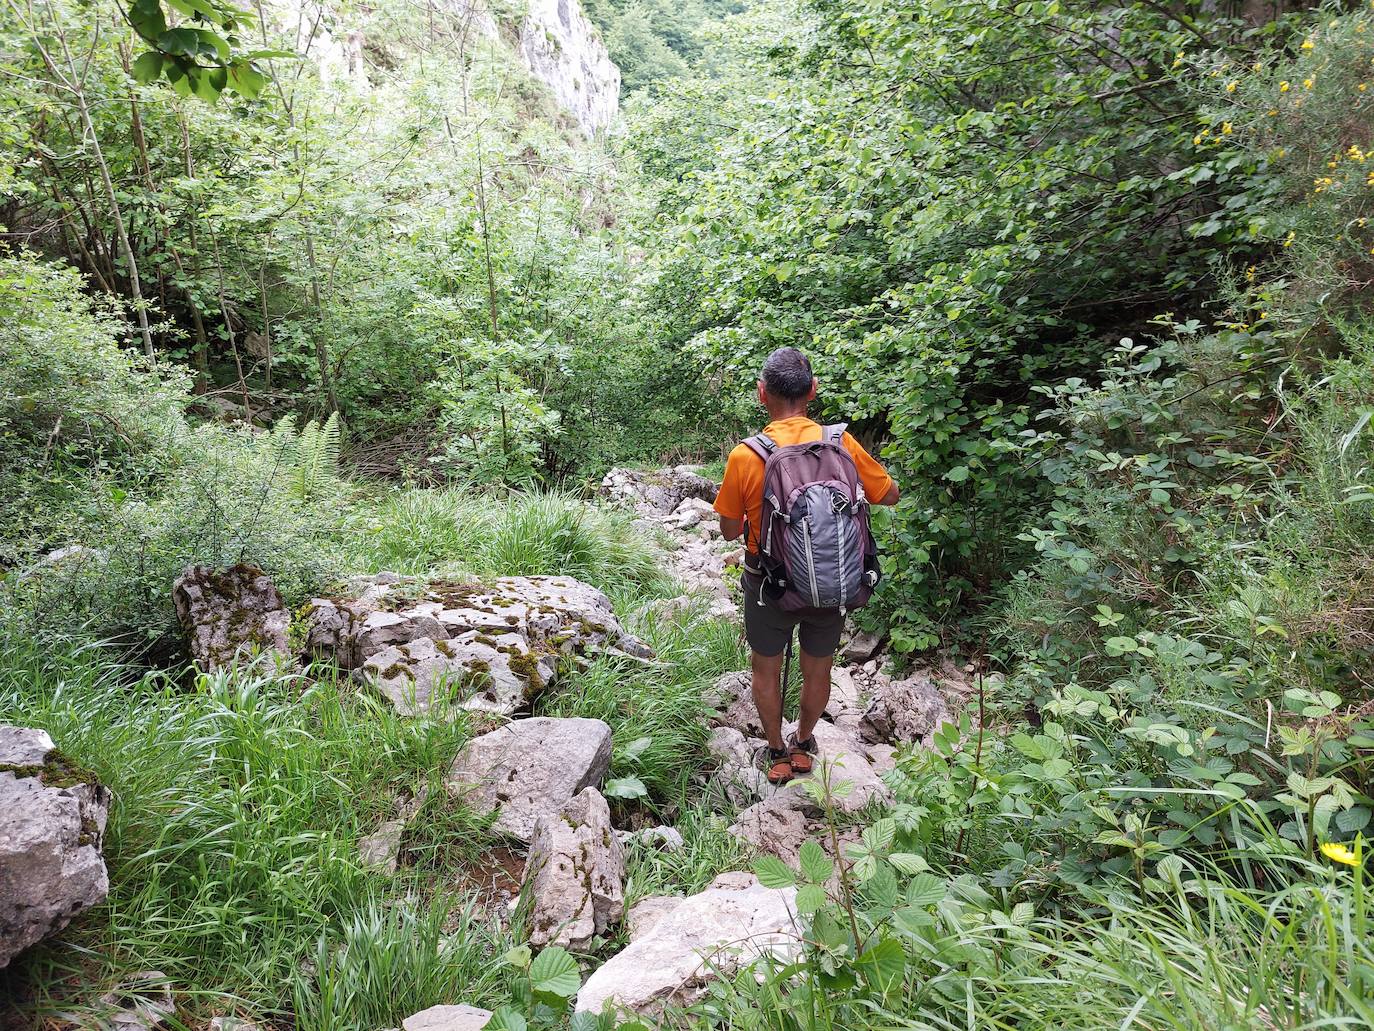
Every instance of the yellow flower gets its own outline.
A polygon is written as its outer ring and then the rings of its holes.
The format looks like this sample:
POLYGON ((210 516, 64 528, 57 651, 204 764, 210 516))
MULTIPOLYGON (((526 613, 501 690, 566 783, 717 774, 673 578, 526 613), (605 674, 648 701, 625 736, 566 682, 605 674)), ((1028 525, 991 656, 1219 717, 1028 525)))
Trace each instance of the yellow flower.
POLYGON ((1361 163, 1365 162, 1366 154, 1358 145, 1352 144, 1346 152, 1346 156, 1357 162, 1361 163))
POLYGON ((1314 82, 1315 80, 1310 77, 1303 80, 1303 84, 1304 88, 1309 90, 1313 88, 1314 82))
POLYGON ((1247 268, 1246 275, 1247 281, 1252 282, 1256 279, 1256 267, 1252 265, 1247 268))
POLYGON ((1289 247, 1293 244, 1295 237, 1295 231, 1290 231, 1284 240, 1282 245, 1285 249, 1289 247))
POLYGON ((1252 65, 1252 70, 1257 72, 1262 69, 1262 65, 1260 62, 1256 62, 1256 63, 1252 65))
POLYGON ((1374 170, 1367 174, 1366 185, 1370 186, 1374 186, 1374 170))
POLYGON ((1271 109, 1267 111, 1267 116, 1278 116, 1278 109, 1271 109))
POLYGON ((1306 50, 1313 50, 1315 45, 1313 40, 1310 38, 1305 39, 1301 46, 1301 49, 1306 50))
POLYGON ((1193 139, 1194 145, 1201 145, 1202 141, 1202 135, 1195 135, 1193 139))
POLYGON ((1356 866, 1358 861, 1354 852, 1343 844, 1327 842, 1321 845, 1320 850, 1325 856, 1335 862, 1350 866, 1356 866))
POLYGON ((1364 227, 1367 222, 1367 218, 1361 217, 1356 219, 1356 225, 1359 227, 1364 227))
POLYGON ((1280 92, 1288 92, 1291 87, 1289 81, 1285 80, 1280 83, 1280 92))
POLYGON ((1238 80, 1232 80, 1227 83, 1225 88, 1228 93, 1234 93, 1238 87, 1238 80))
POLYGON ((1227 121, 1223 123, 1221 131, 1223 135, 1230 135, 1233 131, 1233 127, 1231 122, 1227 121))
POLYGON ((1183 63, 1185 55, 1183 51, 1177 53, 1172 66, 1174 68, 1180 67, 1183 63))
POLYGON ((1286 148, 1282 148, 1277 152, 1276 157, 1281 159, 1286 156, 1286 148))
POLYGON ((1368 87, 1367 83, 1362 82, 1357 85, 1357 90, 1361 92, 1365 92, 1368 87))

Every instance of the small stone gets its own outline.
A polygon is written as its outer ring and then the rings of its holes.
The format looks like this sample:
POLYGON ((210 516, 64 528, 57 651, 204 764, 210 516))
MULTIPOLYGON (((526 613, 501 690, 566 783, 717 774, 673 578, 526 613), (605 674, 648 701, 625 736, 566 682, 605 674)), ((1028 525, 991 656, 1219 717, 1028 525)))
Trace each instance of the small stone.
POLYGON ((841 657, 847 662, 859 664, 870 661, 882 646, 883 640, 880 635, 865 631, 859 631, 854 633, 841 649, 841 657))
POLYGON ((675 828, 665 825, 646 828, 635 831, 616 831, 617 835, 622 845, 628 846, 633 845, 644 847, 657 847, 664 851, 674 852, 681 850, 684 846, 683 835, 675 828))
POLYGON ((467 1005, 437 1005, 406 1018, 402 1023, 403 1031, 480 1031, 492 1017, 492 1011, 467 1005))
POLYGON ((387 820, 373 833, 360 839, 358 843, 360 861, 364 868, 390 876, 396 873, 401 842, 406 826, 404 820, 387 820))
POLYGON ((159 971, 145 971, 127 977, 114 989, 100 997, 100 1003, 106 1012, 102 1024, 107 1031, 151 1031, 164 1025, 168 1019, 174 1017, 176 1010, 167 976, 159 971))

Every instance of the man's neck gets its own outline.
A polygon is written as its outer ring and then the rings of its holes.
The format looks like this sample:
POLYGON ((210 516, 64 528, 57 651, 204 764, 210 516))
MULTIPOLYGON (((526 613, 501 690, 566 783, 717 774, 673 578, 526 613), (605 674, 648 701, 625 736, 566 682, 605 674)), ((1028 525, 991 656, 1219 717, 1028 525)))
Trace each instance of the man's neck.
POLYGON ((799 417, 807 417, 807 405, 797 406, 793 405, 785 406, 778 406, 768 405, 769 420, 773 422, 799 417))

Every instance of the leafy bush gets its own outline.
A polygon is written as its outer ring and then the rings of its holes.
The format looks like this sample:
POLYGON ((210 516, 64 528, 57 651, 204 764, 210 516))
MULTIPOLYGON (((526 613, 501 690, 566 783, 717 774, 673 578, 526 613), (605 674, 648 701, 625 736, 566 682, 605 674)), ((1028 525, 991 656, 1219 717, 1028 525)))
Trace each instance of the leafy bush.
POLYGON ((68 533, 81 540, 80 521, 72 516, 90 497, 148 482, 185 456, 190 445, 183 413, 187 378, 174 367, 155 370, 119 344, 129 328, 114 305, 89 298, 76 271, 24 254, 0 253, 0 519, 5 527, 0 543, 0 569, 18 564, 46 545, 63 542, 68 533))

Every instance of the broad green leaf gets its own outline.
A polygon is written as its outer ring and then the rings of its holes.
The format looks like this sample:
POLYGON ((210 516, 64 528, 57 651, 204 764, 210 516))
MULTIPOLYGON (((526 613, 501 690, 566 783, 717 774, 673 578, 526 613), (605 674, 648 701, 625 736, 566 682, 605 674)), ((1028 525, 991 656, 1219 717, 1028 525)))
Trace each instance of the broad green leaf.
POLYGON ((797 881, 794 872, 778 858, 771 856, 763 856, 754 863, 754 871, 760 882, 765 888, 779 889, 794 886, 797 881))
POLYGON ((932 905, 939 902, 947 896, 947 888, 941 880, 931 873, 923 873, 915 876, 908 882, 906 896, 907 905, 918 907, 932 905))
POLYGON ((549 946, 541 951, 534 959, 529 968, 530 981, 535 991, 567 999, 576 994, 581 985, 581 979, 576 961, 567 951, 558 946, 549 946))
POLYGON ((131 73, 136 82, 143 84, 150 83, 158 79, 161 74, 163 63, 163 56, 155 51, 150 51, 139 56, 131 65, 131 73))
POLYGON ((802 874, 809 881, 814 884, 825 884, 834 873, 834 863, 824 852, 820 845, 816 841, 808 839, 801 847, 799 855, 799 861, 802 874))
POLYGON ((823 907, 827 901, 827 897, 823 888, 815 884, 804 884, 797 889, 796 903, 798 911, 804 914, 814 913, 823 907))
POLYGON ((603 787, 603 794, 608 797, 622 799, 636 799, 648 796, 648 789, 638 777, 629 776, 608 780, 603 787))

